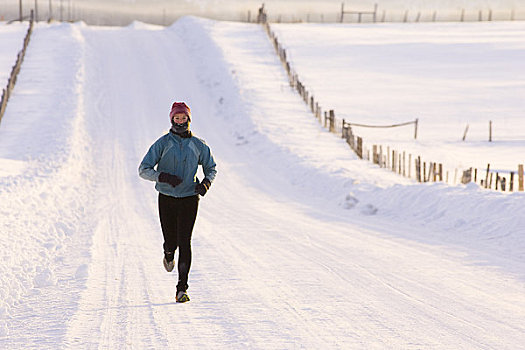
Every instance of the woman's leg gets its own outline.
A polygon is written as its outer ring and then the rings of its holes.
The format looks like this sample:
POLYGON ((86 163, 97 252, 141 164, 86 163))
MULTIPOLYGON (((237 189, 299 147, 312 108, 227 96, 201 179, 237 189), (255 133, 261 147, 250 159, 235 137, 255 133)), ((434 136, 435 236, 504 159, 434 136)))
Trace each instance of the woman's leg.
POLYGON ((173 260, 174 253, 177 247, 177 217, 176 198, 164 195, 159 193, 158 203, 159 207, 159 214, 161 226, 164 238, 164 243, 163 245, 165 256, 168 262, 169 261, 173 260))
POLYGON ((192 233, 197 214, 199 197, 197 196, 198 195, 179 199, 178 206, 177 233, 177 241, 179 249, 178 271, 179 275, 179 280, 177 286, 177 291, 181 290, 186 291, 188 287, 188 277, 191 264, 192 255, 191 248, 191 241, 192 233))

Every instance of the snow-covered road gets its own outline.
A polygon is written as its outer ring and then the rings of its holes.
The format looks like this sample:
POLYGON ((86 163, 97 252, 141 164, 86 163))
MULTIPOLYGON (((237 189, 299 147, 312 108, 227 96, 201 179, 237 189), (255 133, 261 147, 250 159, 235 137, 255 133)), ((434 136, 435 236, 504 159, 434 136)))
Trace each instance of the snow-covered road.
MULTIPOLYGON (((520 349, 525 341, 525 287, 523 278, 492 262, 476 261, 479 252, 447 243, 438 232, 431 239, 411 239, 424 228, 409 221, 398 223, 381 214, 380 203, 344 195, 349 187, 361 194, 378 185, 412 188, 408 181, 356 159, 343 142, 322 129, 290 88, 263 30, 259 26, 183 18, 167 29, 136 23, 126 28, 103 28, 72 24, 38 26, 24 68, 33 74, 23 74, 0 130, 0 162, 19 161, 25 171, 1 178, 0 227, 10 233, 1 239, 3 257, 0 320, 0 348, 245 349, 520 349), (138 178, 137 167, 150 144, 170 127, 167 113, 173 100, 187 100, 192 108, 192 129, 210 145, 218 164, 217 180, 201 203, 193 238, 193 261, 189 284, 190 303, 176 304, 173 299, 177 275, 166 273, 162 266, 162 245, 154 185, 138 178), (42 79, 54 89, 30 89, 42 79), (15 121, 30 112, 34 115, 27 121, 15 121), (49 124, 62 124, 56 131, 49 124)), ((514 267, 524 266, 515 256, 508 258, 514 267)))

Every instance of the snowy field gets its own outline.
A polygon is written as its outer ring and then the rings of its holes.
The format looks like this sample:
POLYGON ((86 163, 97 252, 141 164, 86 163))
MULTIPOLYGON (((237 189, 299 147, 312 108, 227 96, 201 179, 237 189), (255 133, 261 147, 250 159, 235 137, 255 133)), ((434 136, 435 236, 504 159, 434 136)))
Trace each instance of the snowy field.
MULTIPOLYGON (((525 194, 504 194, 479 189, 476 185, 417 184, 358 159, 341 139, 322 128, 292 89, 263 29, 257 25, 223 22, 186 17, 167 28, 136 23, 124 28, 87 26, 83 24, 37 24, 14 92, 0 126, 0 319, 0 349, 113 348, 270 349, 520 349, 525 341, 525 194), (218 177, 201 204, 193 238, 194 257, 189 282, 190 304, 174 303, 176 274, 167 274, 162 265, 162 243, 153 184, 139 179, 136 168, 150 145, 169 128, 168 110, 173 100, 186 100, 193 110, 192 129, 210 145, 218 165, 218 177)), ((422 45, 419 55, 402 58, 406 45, 418 35, 414 27, 401 24, 375 28, 345 26, 348 38, 366 28, 377 41, 366 50, 354 50, 353 60, 374 63, 375 74, 346 64, 344 59, 358 38, 342 40, 340 58, 330 61, 361 79, 371 75, 374 79, 358 88, 347 83, 343 73, 336 84, 353 93, 352 101, 338 89, 323 85, 319 74, 336 74, 328 64, 319 69, 321 56, 300 43, 308 27, 277 26, 305 83, 333 108, 357 115, 360 121, 392 121, 423 109, 421 138, 415 145, 435 155, 448 143, 432 131, 443 124, 432 118, 446 113, 445 122, 463 116, 475 130, 481 103, 491 104, 514 122, 522 109, 523 73, 519 69, 524 43, 507 34, 524 30, 514 23, 503 29, 492 22, 481 28, 434 24, 440 46, 464 53, 450 58, 452 66, 469 67, 472 81, 463 76, 453 85, 445 65, 440 72, 424 68, 422 61, 437 60, 434 45, 422 45), (507 40, 511 59, 496 50, 477 66, 471 60, 482 47, 455 42, 455 33, 466 30, 493 38, 496 47, 507 40), (404 70, 391 69, 378 42, 396 33, 398 39, 390 43, 392 65, 406 66, 404 70), (497 80, 484 69, 487 64, 505 74, 497 80), (479 81, 486 83, 487 99, 483 99, 479 81), (380 74, 388 84, 379 90, 380 74)), ((523 147, 523 134, 516 130, 506 147, 523 147)), ((474 131, 468 147, 487 147, 474 131)), ((11 27, 0 24, 0 37, 10 36, 11 27)), ((310 34, 331 37, 318 26, 310 34)), ((0 51, 2 61, 17 48, 0 51)), ((388 142, 403 142, 403 135, 396 135, 388 142)), ((328 50, 336 50, 334 43, 324 39, 328 50)), ((328 25, 335 38, 344 34, 328 25)), ((450 147, 460 146, 451 136, 450 147)))
POLYGON ((525 22, 480 23, 434 23, 361 25, 275 24, 271 27, 287 51, 290 61, 306 86, 325 109, 334 109, 337 117, 355 123, 373 125, 390 125, 419 119, 418 139, 414 143, 414 127, 410 126, 396 129, 372 129, 355 127, 353 132, 363 137, 369 148, 373 142, 421 156, 428 161, 443 163, 447 170, 476 168, 483 169, 490 163, 492 168, 507 172, 517 171, 517 165, 525 163, 525 124, 523 115, 525 101, 525 22), (493 121, 493 142, 489 143, 489 121, 493 121), (462 140, 467 123, 469 127, 466 142, 462 140))

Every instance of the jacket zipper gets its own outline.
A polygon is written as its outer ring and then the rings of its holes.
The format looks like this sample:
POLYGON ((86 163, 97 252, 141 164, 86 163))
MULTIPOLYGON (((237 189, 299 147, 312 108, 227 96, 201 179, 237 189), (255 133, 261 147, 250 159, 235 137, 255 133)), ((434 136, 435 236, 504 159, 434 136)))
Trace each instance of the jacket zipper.
MULTIPOLYGON (((186 157, 184 157, 182 167, 182 179, 184 179, 185 168, 186 166, 186 157)), ((181 138, 180 144, 181 158, 183 155, 183 142, 181 141, 183 141, 181 138)))

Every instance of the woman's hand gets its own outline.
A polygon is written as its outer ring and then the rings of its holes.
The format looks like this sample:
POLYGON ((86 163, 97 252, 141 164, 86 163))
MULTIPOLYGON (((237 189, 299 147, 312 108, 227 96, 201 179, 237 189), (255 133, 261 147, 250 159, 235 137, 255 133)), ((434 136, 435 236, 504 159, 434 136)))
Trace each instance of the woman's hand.
POLYGON ((208 179, 204 179, 203 181, 195 186, 195 192, 200 195, 203 196, 205 195, 211 185, 210 181, 208 179))
POLYGON ((175 187, 182 183, 182 179, 179 177, 178 176, 163 172, 161 172, 158 179, 159 182, 167 183, 174 187, 175 187))

